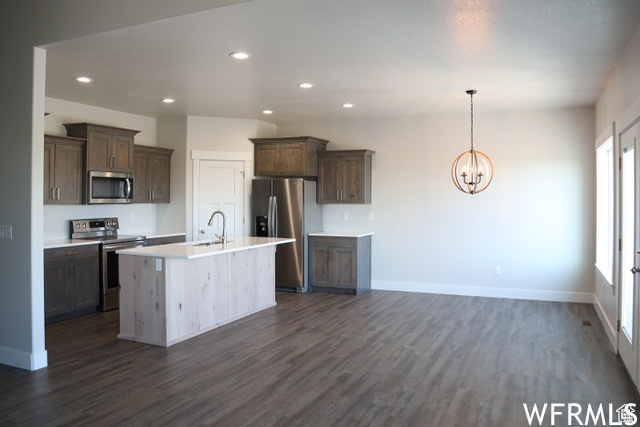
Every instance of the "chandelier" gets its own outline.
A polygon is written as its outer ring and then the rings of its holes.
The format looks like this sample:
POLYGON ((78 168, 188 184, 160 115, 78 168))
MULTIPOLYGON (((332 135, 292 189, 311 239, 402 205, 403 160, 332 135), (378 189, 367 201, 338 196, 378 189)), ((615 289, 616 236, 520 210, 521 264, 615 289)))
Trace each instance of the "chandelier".
POLYGON ((470 150, 464 152, 457 157, 454 162, 451 169, 451 173, 453 181, 456 187, 463 192, 472 195, 480 192, 486 189, 493 179, 493 166, 491 160, 484 154, 474 149, 473 128, 473 95, 478 92, 475 90, 467 90, 466 93, 470 95, 471 101, 471 145, 470 150))

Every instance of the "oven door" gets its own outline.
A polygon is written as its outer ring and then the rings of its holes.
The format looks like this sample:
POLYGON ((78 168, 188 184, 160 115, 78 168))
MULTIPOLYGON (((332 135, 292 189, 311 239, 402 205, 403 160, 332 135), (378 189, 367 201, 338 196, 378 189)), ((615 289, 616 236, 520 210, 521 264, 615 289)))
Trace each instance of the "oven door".
POLYGON ((100 302, 102 311, 107 311, 119 308, 119 257, 116 251, 124 249, 135 248, 144 246, 144 241, 115 243, 111 244, 103 243, 101 258, 101 268, 102 272, 101 283, 101 295, 100 302))

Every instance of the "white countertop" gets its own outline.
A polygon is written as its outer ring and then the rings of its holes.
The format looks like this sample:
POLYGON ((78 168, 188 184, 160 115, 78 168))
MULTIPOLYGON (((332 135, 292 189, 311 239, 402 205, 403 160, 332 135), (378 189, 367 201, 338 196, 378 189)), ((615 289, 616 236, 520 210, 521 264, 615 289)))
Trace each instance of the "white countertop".
POLYGON ((280 238, 237 236, 232 238, 225 244, 217 244, 209 246, 193 246, 208 241, 184 242, 165 245, 126 249, 117 251, 118 254, 123 255, 146 256, 164 258, 177 258, 190 259, 217 255, 231 252, 251 249, 260 247, 276 245, 294 242, 295 238, 280 238))
POLYGON ((99 241, 86 240, 78 239, 59 239, 57 240, 47 240, 43 242, 43 248, 48 249, 64 247, 86 245, 99 244, 99 241))
POLYGON ((313 236, 334 237, 343 237, 358 238, 367 236, 375 234, 372 232, 332 232, 325 231, 321 232, 308 233, 308 236, 313 236))

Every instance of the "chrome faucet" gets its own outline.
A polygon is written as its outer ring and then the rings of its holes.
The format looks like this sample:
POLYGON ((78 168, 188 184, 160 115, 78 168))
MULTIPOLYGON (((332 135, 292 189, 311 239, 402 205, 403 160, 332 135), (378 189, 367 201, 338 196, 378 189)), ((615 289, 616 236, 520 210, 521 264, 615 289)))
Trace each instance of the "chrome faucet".
POLYGON ((208 226, 212 226, 213 222, 213 220, 216 214, 221 214, 223 219, 223 227, 222 236, 215 234, 216 237, 221 240, 221 243, 224 244, 226 243, 226 219, 225 215, 222 211, 218 210, 217 210, 212 213, 212 214, 209 221, 208 222, 208 226))

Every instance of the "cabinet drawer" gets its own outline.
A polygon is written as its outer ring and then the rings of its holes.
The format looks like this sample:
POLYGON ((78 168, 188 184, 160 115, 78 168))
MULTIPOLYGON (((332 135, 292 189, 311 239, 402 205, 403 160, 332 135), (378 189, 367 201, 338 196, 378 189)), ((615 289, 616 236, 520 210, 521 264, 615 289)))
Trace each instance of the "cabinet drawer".
POLYGON ((322 236, 309 236, 309 245, 315 247, 321 247, 344 248, 355 248, 357 245, 357 238, 351 237, 344 237, 322 236))
POLYGON ((63 261, 72 258, 98 257, 98 244, 93 244, 89 245, 71 246, 58 248, 44 249, 44 262, 48 262, 63 261))

